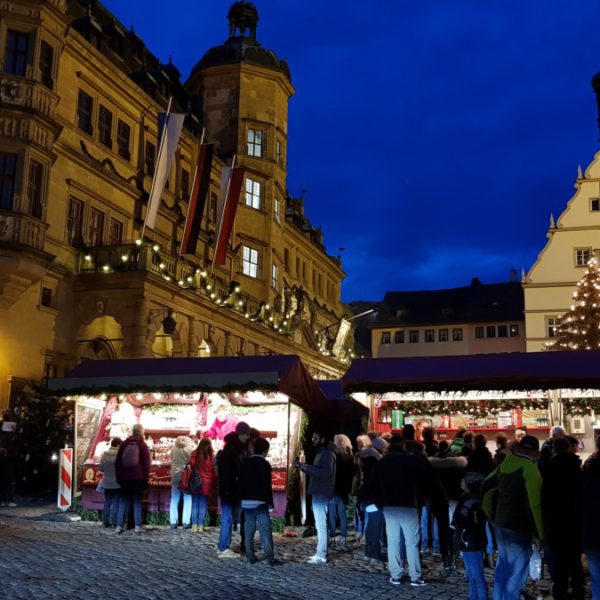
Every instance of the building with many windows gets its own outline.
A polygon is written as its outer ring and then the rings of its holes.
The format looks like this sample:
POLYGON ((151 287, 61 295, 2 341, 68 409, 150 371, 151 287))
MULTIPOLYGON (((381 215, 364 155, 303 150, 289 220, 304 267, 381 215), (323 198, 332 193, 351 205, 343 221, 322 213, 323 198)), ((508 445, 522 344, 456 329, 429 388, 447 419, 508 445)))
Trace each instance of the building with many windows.
POLYGON ((512 281, 505 283, 483 284, 476 277, 469 286, 449 289, 428 291, 388 292, 380 304, 370 304, 366 312, 364 304, 353 306, 357 315, 364 311, 364 315, 356 325, 356 340, 364 340, 365 332, 370 332, 371 342, 370 352, 373 357, 403 357, 460 355, 525 351, 524 315, 523 293, 520 282, 512 281))
POLYGON ((162 64, 134 31, 126 28, 99 3, 80 0, 8 0, 0 8, 0 406, 21 383, 60 375, 84 358, 230 355, 276 353, 298 354, 316 377, 340 377, 349 355, 345 348, 333 355, 337 326, 347 310, 340 302, 340 288, 344 275, 339 260, 326 254, 321 231, 306 218, 302 199, 291 198, 286 186, 288 100, 294 92, 288 65, 256 41, 257 9, 249 2, 235 2, 228 13, 229 35, 224 44, 207 50, 184 83, 173 63, 162 64), (171 97, 174 111, 188 114, 154 228, 142 230, 159 144, 158 113, 165 110, 171 97), (234 158, 247 170, 225 266, 212 268, 221 168, 234 158), (203 127, 206 141, 215 144, 210 187, 195 255, 178 255, 203 127))

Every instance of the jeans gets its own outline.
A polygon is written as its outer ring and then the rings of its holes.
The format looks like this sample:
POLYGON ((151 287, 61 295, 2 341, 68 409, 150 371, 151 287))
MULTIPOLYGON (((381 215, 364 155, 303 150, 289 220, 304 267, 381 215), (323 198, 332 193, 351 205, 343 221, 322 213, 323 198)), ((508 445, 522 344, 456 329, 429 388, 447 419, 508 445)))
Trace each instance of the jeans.
POLYGON ((105 499, 103 511, 103 522, 105 526, 116 525, 117 523, 117 517, 120 499, 120 489, 105 489, 104 492, 105 499))
POLYGON ((206 517, 207 509, 208 497, 203 495, 192 495, 191 521, 193 525, 203 525, 206 517))
POLYGON ((230 547, 232 536, 232 528, 235 516, 239 509, 239 505, 236 503, 228 501, 221 501, 221 523, 219 535, 218 550, 222 552, 230 547))
POLYGON ((422 574, 419 550, 420 534, 418 509, 410 507, 384 507, 383 512, 386 528, 388 544, 388 562, 391 577, 398 579, 402 576, 404 570, 401 555, 401 540, 404 536, 410 578, 412 582, 422 579, 422 574))
POLYGON ((486 554, 492 556, 494 552, 494 536, 491 522, 487 520, 486 527, 486 535, 487 539, 486 554))
POLYGON ((592 600, 600 600, 600 550, 589 550, 585 550, 591 579, 592 600))
POLYGON ((424 506, 421 513, 421 549, 426 550, 429 546, 435 552, 439 553, 440 549, 438 526, 437 520, 433 516, 430 507, 424 506))
POLYGON ((267 504, 263 504, 253 509, 243 509, 243 513, 245 518, 245 545, 246 557, 250 562, 256 558, 254 551, 254 535, 258 526, 260 535, 260 539, 264 554, 264 558, 268 560, 274 557, 273 541, 270 516, 267 504))
POLYGON ((496 536, 498 548, 498 559, 495 571, 495 582, 493 592, 493 600, 518 600, 522 589, 527 582, 529 571, 529 563, 532 553, 532 544, 529 536, 496 526, 496 536))
POLYGON ((189 526, 191 521, 192 500, 192 496, 179 490, 175 484, 171 489, 170 510, 170 523, 172 526, 178 524, 179 518, 179 502, 182 496, 183 498, 183 505, 182 522, 184 526, 189 526))
POLYGON ((483 559, 483 552, 479 551, 462 552, 466 574, 469 586, 469 600, 488 600, 488 593, 486 581, 484 576, 483 559))
POLYGON ((355 512, 355 526, 357 538, 365 534, 367 513, 365 511, 365 504, 357 500, 355 512))
POLYGON ((346 506, 343 500, 340 496, 335 496, 329 500, 328 512, 329 522, 329 533, 330 537, 334 537, 336 532, 336 517, 339 516, 340 524, 340 537, 345 539, 347 535, 347 523, 346 506))
POLYGON ((328 544, 327 517, 329 503, 329 499, 324 497, 314 496, 312 498, 312 507, 317 533, 317 541, 316 556, 323 558, 327 558, 328 544))
POLYGON ((367 513, 367 518, 365 536, 365 555, 370 558, 383 561, 383 556, 381 550, 381 540, 384 523, 383 512, 379 510, 367 513))
POLYGON ((143 490, 122 490, 120 496, 119 505, 117 515, 117 526, 123 527, 126 515, 127 515, 132 504, 133 504, 134 516, 134 525, 137 527, 141 527, 142 523, 142 506, 143 490))

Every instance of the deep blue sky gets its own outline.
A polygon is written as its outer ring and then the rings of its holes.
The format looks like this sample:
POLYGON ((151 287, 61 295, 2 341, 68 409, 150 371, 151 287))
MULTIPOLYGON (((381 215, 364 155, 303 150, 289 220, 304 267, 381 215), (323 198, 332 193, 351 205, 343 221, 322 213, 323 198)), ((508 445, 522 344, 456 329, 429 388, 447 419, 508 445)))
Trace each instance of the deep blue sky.
MULTIPOLYGON (((465 285, 476 275, 485 283, 506 281, 510 267, 528 270, 543 247, 551 211, 558 218, 572 194, 579 162, 584 169, 598 149, 595 100, 589 79, 600 69, 600 6, 592 0, 573 3, 536 0, 385 0, 381 2, 350 0, 256 0, 260 16, 257 39, 289 62, 297 94, 291 99, 289 119, 288 188, 294 196, 306 189, 306 212, 315 226, 322 225, 329 254, 337 254, 340 246, 347 278, 343 285, 343 300, 380 299, 387 290, 432 289, 465 285)), ((152 52, 165 62, 171 57, 185 77, 207 48, 220 43, 228 36, 226 16, 231 0, 146 0, 142 3, 104 0, 122 22, 134 26, 152 52)))

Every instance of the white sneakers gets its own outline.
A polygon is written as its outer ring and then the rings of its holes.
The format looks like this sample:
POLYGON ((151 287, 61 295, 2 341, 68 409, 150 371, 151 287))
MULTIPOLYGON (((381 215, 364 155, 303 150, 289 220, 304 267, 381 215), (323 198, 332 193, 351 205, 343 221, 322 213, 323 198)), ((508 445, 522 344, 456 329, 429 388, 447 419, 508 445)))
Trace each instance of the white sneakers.
POLYGON ((308 564, 325 564, 327 561, 327 559, 323 557, 317 555, 313 555, 307 560, 308 564))
POLYGON ((222 551, 218 551, 218 557, 221 558, 239 558, 242 556, 229 548, 228 548, 222 551))

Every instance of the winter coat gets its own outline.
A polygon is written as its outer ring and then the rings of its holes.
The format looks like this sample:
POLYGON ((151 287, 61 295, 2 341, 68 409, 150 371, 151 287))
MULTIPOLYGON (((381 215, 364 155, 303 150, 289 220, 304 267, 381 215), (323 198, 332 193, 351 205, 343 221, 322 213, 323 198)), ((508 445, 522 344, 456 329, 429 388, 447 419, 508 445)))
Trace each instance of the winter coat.
POLYGON ((195 448, 194 442, 187 436, 178 436, 175 441, 175 444, 171 452, 171 471, 170 469, 172 486, 176 487, 179 483, 183 471, 195 448))
POLYGON ((105 489, 119 489, 120 487, 116 475, 116 462, 118 451, 118 447, 112 447, 103 453, 100 464, 99 469, 103 474, 102 482, 105 489))
POLYGON ((430 440, 432 441, 425 441, 424 444, 425 454, 426 452, 427 457, 435 456, 439 450, 438 442, 434 440, 430 440))
POLYGON ((191 467, 195 469, 197 468, 202 479, 202 489, 200 495, 204 496, 211 497, 213 492, 217 475, 213 458, 205 459, 196 452, 193 452, 188 462, 191 467))
POLYGON ((579 532, 581 528, 581 506, 582 500, 581 493, 582 481, 581 460, 577 455, 569 453, 562 453, 554 456, 548 462, 542 484, 542 514, 545 532, 550 542, 559 541, 565 537, 574 537, 574 532, 579 532))
POLYGON ((117 481, 124 490, 138 491, 146 488, 148 484, 151 460, 148 448, 142 436, 134 435, 130 435, 119 447, 115 466, 117 481), (132 466, 126 466, 122 464, 122 459, 125 449, 132 444, 137 444, 139 449, 139 464, 132 466))
POLYGON ((582 489, 582 512, 583 534, 583 550, 600 551, 600 511, 598 508, 598 500, 600 497, 600 453, 596 453, 587 459, 583 466, 582 477, 583 484, 582 489))
POLYGON ((528 457, 517 454, 510 454, 484 481, 481 488, 482 506, 487 516, 497 527, 521 533, 532 539, 542 540, 544 536, 541 507, 541 498, 542 478, 535 462, 528 457))
POLYGON ((308 488, 308 493, 315 497, 324 498, 332 498, 334 495, 334 490, 336 474, 336 461, 335 446, 331 443, 320 448, 316 456, 312 465, 304 464, 300 465, 301 470, 310 476, 308 488))
POLYGON ((239 478, 241 466, 245 456, 246 447, 240 440, 238 435, 234 433, 230 433, 225 438, 226 444, 218 456, 218 467, 219 495, 222 501, 234 503, 238 503, 240 499, 239 494, 239 478))
POLYGON ((431 457, 428 459, 448 500, 458 501, 463 494, 461 483, 466 471, 467 463, 467 459, 462 456, 440 455, 442 456, 431 457))
POLYGON ((545 441, 544 441, 540 449, 539 455, 537 463, 538 468, 544 479, 545 475, 545 471, 553 455, 553 438, 551 438, 545 441))
POLYGON ((464 440, 462 437, 458 437, 453 439, 450 445, 450 452, 455 454, 459 454, 462 452, 464 444, 464 440))
POLYGON ((466 470, 470 472, 476 472, 486 476, 493 471, 496 465, 490 451, 485 447, 479 447, 474 449, 472 453, 467 458, 467 466, 466 470))
POLYGON ((347 502, 352 488, 355 471, 355 466, 352 454, 350 454, 344 451, 345 452, 336 452, 336 470, 334 490, 335 496, 339 496, 345 502, 347 502))
POLYGON ((234 432, 239 421, 235 416, 227 416, 222 422, 216 418, 209 430, 204 433, 204 437, 213 438, 224 440, 227 435, 234 432))
POLYGON ((422 455, 403 451, 399 452, 392 451, 385 455, 375 466, 369 483, 373 500, 379 508, 388 507, 410 507, 419 508, 425 503, 430 485, 431 470, 426 458, 422 455))
POLYGON ((361 483, 358 492, 358 498, 361 503, 371 503, 372 501, 370 494, 369 482, 373 471, 378 462, 384 456, 371 446, 371 447, 361 449, 358 454, 358 457, 361 474, 361 483))
POLYGON ((510 454, 510 450, 506 447, 504 447, 496 450, 494 456, 494 461, 496 465, 500 465, 506 457, 506 456, 510 454))
POLYGON ((258 501, 266 503, 270 508, 274 508, 274 504, 272 486, 272 469, 270 464, 263 456, 257 455, 253 455, 244 462, 240 471, 240 500, 258 501))

